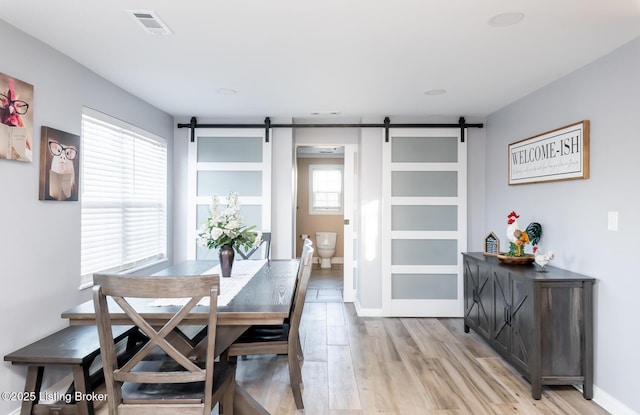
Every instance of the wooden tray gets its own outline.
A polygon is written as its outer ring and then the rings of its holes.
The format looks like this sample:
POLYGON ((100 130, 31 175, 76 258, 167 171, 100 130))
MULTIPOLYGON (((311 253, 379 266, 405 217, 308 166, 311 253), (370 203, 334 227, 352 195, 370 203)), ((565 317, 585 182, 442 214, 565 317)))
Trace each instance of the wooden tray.
POLYGON ((507 256, 502 254, 498 254, 497 256, 498 260, 506 264, 526 264, 533 263, 534 261, 534 255, 530 254, 526 254, 525 256, 517 257, 511 256, 507 256))

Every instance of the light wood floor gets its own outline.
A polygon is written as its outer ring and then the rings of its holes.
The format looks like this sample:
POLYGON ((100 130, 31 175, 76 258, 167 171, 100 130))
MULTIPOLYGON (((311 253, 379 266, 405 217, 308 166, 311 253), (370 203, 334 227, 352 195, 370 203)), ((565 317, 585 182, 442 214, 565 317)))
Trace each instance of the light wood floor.
MULTIPOLYGON (((305 415, 354 415, 383 414, 391 415, 430 414, 448 415, 511 414, 608 414, 601 407, 583 398, 579 391, 570 386, 544 388, 542 399, 537 401, 531 398, 529 384, 507 364, 474 333, 464 334, 462 319, 408 318, 358 318, 352 304, 314 302, 305 304, 301 336, 305 357, 303 368, 305 415)), ((284 356, 255 356, 239 362, 237 376, 241 384, 273 414, 297 414, 289 386, 288 371, 284 356)))
MULTIPOLYGON (((314 300, 305 304, 302 323, 301 336, 305 357, 303 369, 305 412, 297 411, 290 388, 286 358, 282 356, 254 356, 238 362, 237 380, 272 414, 341 415, 367 415, 371 414, 402 415, 563 414, 587 415, 608 413, 591 401, 586 401, 574 387, 544 387, 541 401, 531 399, 529 383, 507 364, 474 333, 464 334, 462 319, 410 318, 357 318, 353 304, 318 301, 323 295, 320 291, 314 300)), ((98 415, 107 414, 102 407, 98 415)), ((336 288, 324 285, 327 290, 336 288)))

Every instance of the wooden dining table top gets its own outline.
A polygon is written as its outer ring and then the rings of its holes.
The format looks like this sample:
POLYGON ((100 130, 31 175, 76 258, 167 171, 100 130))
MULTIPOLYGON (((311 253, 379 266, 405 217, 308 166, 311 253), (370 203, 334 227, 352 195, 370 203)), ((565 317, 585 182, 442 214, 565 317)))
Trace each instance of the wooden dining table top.
MULTIPOLYGON (((218 307, 218 326, 243 326, 261 324, 282 324, 284 319, 288 317, 296 281, 299 261, 294 259, 291 260, 268 260, 265 264, 228 304, 218 307)), ((139 313, 151 321, 166 322, 175 312, 178 306, 153 306, 150 299, 132 299, 131 302, 139 313)), ((162 270, 154 274, 159 276, 186 275, 200 275, 206 272, 216 265, 218 261, 185 261, 162 270)), ((90 300, 62 312, 62 318, 68 319, 71 325, 95 325, 95 313, 93 301, 90 300)), ((194 308, 185 319, 184 323, 207 324, 209 306, 198 306, 194 308)), ((112 324, 131 324, 123 312, 118 312, 119 308, 114 302, 110 304, 112 324)))

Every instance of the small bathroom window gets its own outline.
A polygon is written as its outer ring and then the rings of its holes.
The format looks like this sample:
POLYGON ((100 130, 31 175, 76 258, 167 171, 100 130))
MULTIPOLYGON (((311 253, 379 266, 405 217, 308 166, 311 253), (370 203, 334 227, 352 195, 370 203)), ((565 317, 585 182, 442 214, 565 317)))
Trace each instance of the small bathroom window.
POLYGON ((321 215, 343 215, 342 201, 343 197, 342 192, 343 184, 343 167, 340 165, 315 165, 309 165, 309 200, 310 214, 321 215))

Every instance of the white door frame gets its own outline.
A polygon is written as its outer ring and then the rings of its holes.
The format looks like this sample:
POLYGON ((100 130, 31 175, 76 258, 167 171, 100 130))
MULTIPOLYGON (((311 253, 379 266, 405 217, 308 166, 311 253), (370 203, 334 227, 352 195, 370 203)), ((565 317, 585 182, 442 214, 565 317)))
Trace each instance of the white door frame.
MULTIPOLYGON (((298 190, 298 167, 297 148, 318 146, 325 147, 344 147, 343 187, 343 215, 344 219, 343 236, 344 243, 343 274, 343 302, 353 302, 355 297, 354 282, 354 277, 357 266, 357 261, 354 261, 353 239, 358 237, 354 231, 357 218, 357 200, 355 200, 357 193, 357 175, 357 168, 356 164, 357 154, 357 144, 330 144, 325 142, 319 143, 301 143, 295 144, 295 175, 294 206, 297 204, 298 190)), ((297 232, 296 209, 293 209, 293 241, 297 240, 297 232)), ((293 245, 293 257, 296 257, 296 242, 293 245)))
POLYGON ((355 297, 354 282, 357 269, 357 259, 354 254, 354 242, 358 238, 357 231, 358 227, 356 222, 358 217, 357 212, 357 183, 358 183, 356 162, 357 158, 357 145, 353 144, 346 144, 344 147, 344 154, 343 181, 344 185, 343 192, 344 231, 343 290, 343 302, 354 302, 355 297))

